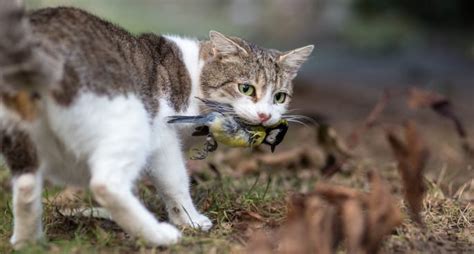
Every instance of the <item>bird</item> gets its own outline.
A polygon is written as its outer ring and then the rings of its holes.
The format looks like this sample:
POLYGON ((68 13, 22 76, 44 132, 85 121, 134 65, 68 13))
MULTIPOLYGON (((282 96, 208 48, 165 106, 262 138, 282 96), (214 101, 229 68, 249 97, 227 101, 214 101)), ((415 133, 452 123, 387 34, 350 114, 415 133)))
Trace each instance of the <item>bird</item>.
POLYGON ((281 143, 288 129, 288 123, 284 118, 273 126, 267 127, 260 125, 250 125, 245 123, 235 114, 231 105, 214 101, 199 98, 210 111, 209 113, 193 116, 172 116, 168 117, 167 124, 192 124, 197 126, 191 136, 207 136, 203 149, 195 157, 199 159, 207 157, 207 154, 216 150, 219 143, 232 147, 254 147, 265 144, 270 146, 273 153, 276 146, 281 143))
POLYGON ((281 119, 277 124, 270 127, 266 129, 266 135, 264 140, 263 143, 268 145, 272 148, 271 149, 272 154, 275 150, 276 146, 280 144, 283 140, 288 130, 289 125, 287 120, 285 119, 281 119))

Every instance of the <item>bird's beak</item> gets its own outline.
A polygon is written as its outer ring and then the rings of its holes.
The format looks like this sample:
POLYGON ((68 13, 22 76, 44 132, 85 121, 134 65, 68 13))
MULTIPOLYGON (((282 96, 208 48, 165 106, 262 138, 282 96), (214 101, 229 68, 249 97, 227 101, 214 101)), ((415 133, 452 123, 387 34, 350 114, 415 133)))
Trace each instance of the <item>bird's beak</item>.
POLYGON ((271 145, 271 152, 274 153, 276 146, 277 145, 271 145))

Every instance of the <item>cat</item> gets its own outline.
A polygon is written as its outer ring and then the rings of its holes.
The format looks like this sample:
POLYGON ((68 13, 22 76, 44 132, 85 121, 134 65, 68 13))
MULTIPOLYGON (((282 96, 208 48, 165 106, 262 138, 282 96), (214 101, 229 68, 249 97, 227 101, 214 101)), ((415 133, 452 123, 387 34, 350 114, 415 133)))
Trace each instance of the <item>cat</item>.
POLYGON ((179 126, 166 124, 166 117, 173 115, 197 115, 200 111, 199 97, 231 104, 239 117, 250 124, 275 125, 286 111, 293 91, 292 81, 301 65, 306 61, 313 49, 312 45, 285 52, 263 48, 239 38, 227 36, 215 31, 209 32, 209 40, 199 40, 170 35, 166 36, 151 34, 133 35, 121 28, 80 9, 64 7, 46 8, 27 13, 20 1, 9 0, 0 3, 0 133, 1 151, 12 174, 14 226, 11 242, 15 249, 43 238, 41 219, 41 195, 43 180, 62 185, 88 187, 98 203, 108 211, 115 222, 132 236, 143 239, 151 246, 162 246, 177 243, 182 233, 173 225, 193 227, 208 231, 212 226, 211 220, 196 209, 190 195, 188 176, 182 151, 179 126), (164 202, 171 224, 158 221, 133 194, 134 183, 141 176, 148 177, 154 184, 164 202))

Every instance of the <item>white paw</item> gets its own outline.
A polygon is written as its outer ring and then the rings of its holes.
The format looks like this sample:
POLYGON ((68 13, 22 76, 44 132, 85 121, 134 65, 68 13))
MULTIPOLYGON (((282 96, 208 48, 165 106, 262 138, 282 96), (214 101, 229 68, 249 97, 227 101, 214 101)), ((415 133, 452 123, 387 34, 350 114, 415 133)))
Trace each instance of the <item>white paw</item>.
POLYGON ((206 216, 201 214, 198 214, 197 216, 192 219, 192 223, 190 225, 194 228, 201 229, 199 230, 207 231, 211 229, 213 225, 212 221, 206 216))
POLYGON ((44 236, 42 231, 40 229, 35 232, 27 232, 28 234, 21 236, 23 237, 18 237, 16 233, 11 236, 10 241, 10 245, 11 243, 13 249, 15 250, 19 250, 25 247, 26 246, 37 243, 37 242, 42 241, 44 240, 44 236))
POLYGON ((184 212, 176 210, 169 212, 171 222, 176 225, 198 229, 205 231, 208 231, 213 225, 212 221, 207 217, 197 212, 189 213, 184 212))
POLYGON ((11 244, 13 249, 15 250, 19 250, 23 248, 30 243, 28 242, 30 241, 19 240, 15 239, 18 238, 14 235, 10 238, 10 242, 11 244))
POLYGON ((36 243, 39 239, 16 239, 15 235, 10 238, 10 242, 11 244, 13 249, 16 250, 20 250, 29 245, 36 243))
POLYGON ((159 246, 165 246, 174 244, 178 242, 182 235, 180 231, 174 226, 170 224, 166 223, 160 223, 153 237, 154 238, 149 241, 154 245, 159 246))

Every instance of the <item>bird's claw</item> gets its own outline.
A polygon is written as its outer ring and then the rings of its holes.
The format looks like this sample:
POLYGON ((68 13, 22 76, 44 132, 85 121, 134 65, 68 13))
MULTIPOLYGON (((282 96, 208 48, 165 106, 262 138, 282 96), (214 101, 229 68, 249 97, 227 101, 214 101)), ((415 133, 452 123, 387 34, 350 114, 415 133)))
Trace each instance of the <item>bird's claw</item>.
POLYGON ((195 153, 196 154, 191 157, 192 160, 201 160, 206 159, 209 153, 214 151, 217 149, 218 145, 216 141, 212 136, 213 135, 209 134, 206 139, 206 141, 201 149, 197 148, 193 149, 193 150, 195 153))
POLYGON ((212 135, 210 134, 209 134, 206 139, 205 147, 208 152, 213 152, 217 149, 218 145, 216 141, 212 135))

